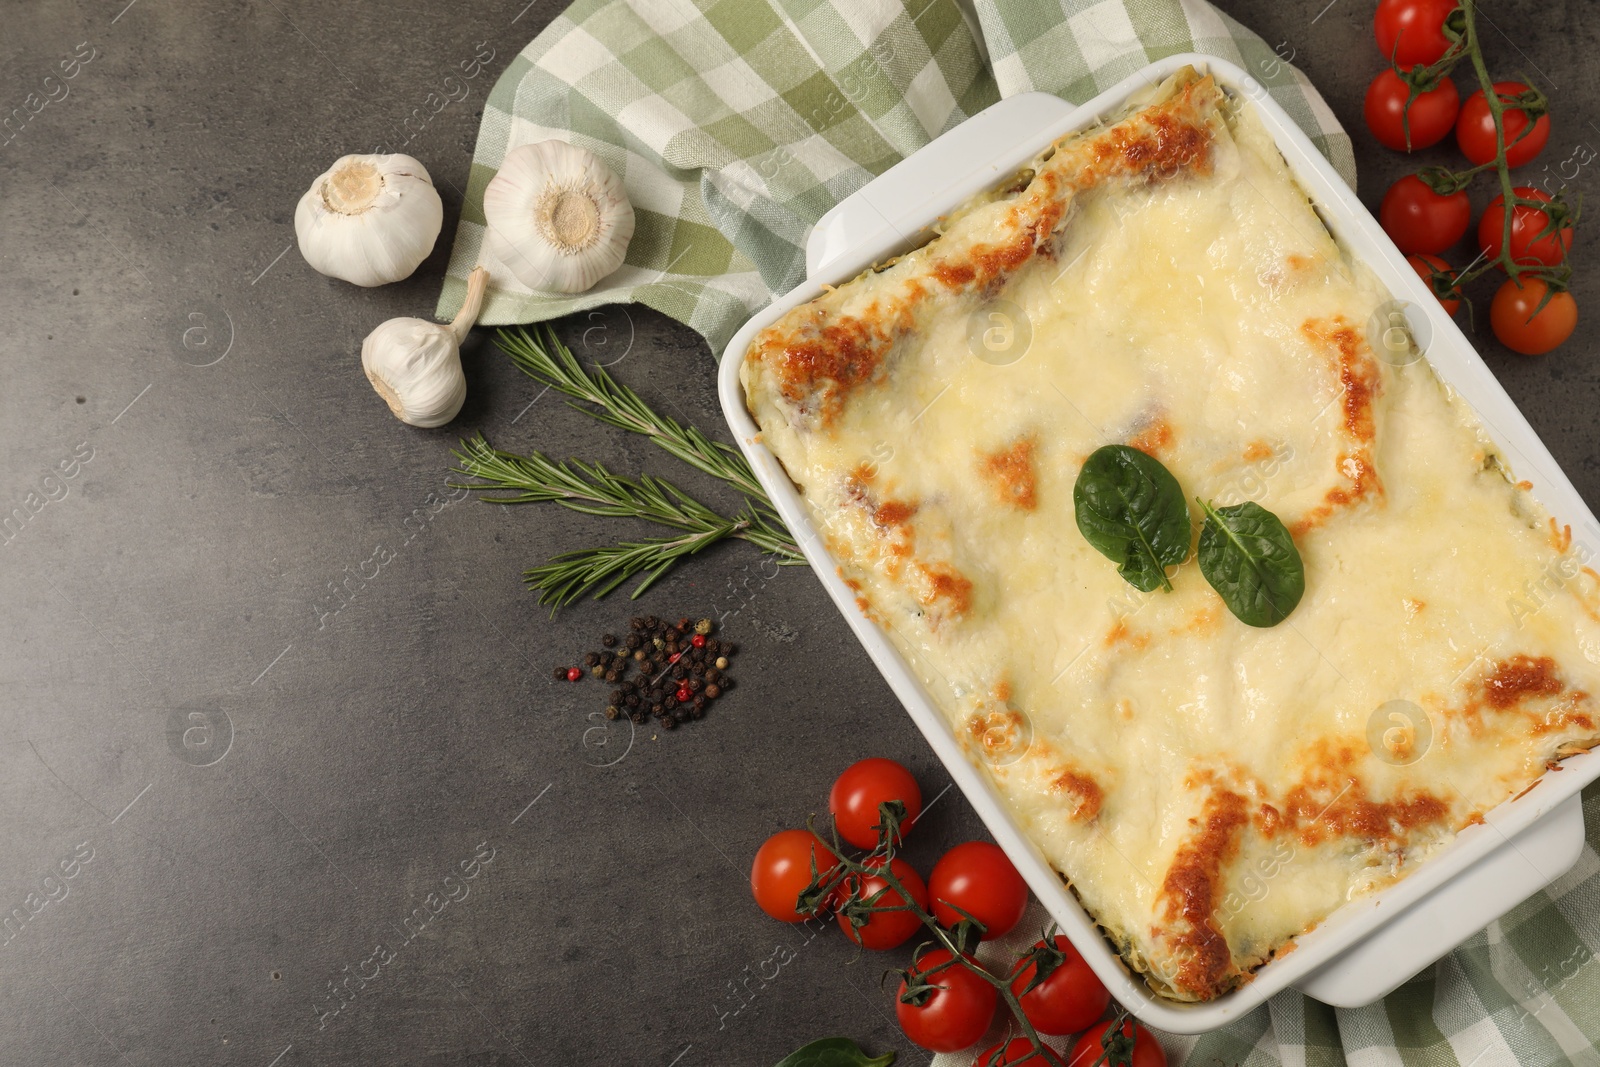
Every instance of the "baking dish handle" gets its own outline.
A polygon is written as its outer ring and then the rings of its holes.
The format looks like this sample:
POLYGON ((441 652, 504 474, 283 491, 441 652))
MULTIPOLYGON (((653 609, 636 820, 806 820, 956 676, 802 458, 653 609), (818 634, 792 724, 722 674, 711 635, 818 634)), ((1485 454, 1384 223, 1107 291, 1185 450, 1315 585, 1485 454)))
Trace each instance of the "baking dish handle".
POLYGON ((940 136, 841 201, 818 221, 807 237, 807 277, 834 281, 854 274, 873 263, 905 251, 919 243, 925 220, 946 213, 980 190, 1004 180, 1032 156, 1040 133, 1058 125, 1077 107, 1051 94, 1032 92, 1006 98, 940 136), (1019 158, 1018 145, 1028 146, 1019 158))
POLYGON ((1572 796, 1513 838, 1321 968, 1295 984, 1295 988, 1324 1003, 1345 1008, 1361 1007, 1379 1000, 1461 943, 1463 931, 1478 931, 1568 871, 1579 858, 1585 843, 1581 796, 1572 796))

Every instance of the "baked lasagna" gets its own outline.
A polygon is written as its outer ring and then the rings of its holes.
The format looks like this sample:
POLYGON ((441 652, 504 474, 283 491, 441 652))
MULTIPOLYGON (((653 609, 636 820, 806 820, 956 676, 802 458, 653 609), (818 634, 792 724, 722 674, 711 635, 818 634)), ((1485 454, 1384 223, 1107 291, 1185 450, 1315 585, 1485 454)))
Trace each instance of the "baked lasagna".
POLYGON ((788 311, 738 355, 747 401, 764 441, 799 489, 828 552, 864 610, 894 642, 1022 827, 1134 969, 1162 996, 1194 1002, 1223 995, 1346 902, 1401 878, 1490 809, 1531 786, 1561 759, 1600 742, 1600 581, 1583 550, 1516 481, 1474 412, 1388 324, 1389 293, 1329 234, 1249 104, 1188 69, 1150 91, 1119 118, 1051 144, 1019 176, 945 217, 928 243, 788 311), (1285 522, 1305 563, 1305 597, 1285 622, 1267 629, 1239 623, 1190 560, 1169 573, 1172 591, 1138 592, 1074 526, 1073 484, 1088 455, 1106 443, 1126 443, 1159 459, 1193 497, 1224 504, 1255 500, 1285 522))

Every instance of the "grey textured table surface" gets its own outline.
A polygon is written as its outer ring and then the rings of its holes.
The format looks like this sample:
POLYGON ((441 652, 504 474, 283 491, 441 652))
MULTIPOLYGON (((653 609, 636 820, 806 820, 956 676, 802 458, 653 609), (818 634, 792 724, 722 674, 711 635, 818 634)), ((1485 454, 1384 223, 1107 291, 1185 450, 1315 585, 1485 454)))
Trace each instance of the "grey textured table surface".
MULTIPOLYGON (((472 394, 458 422, 441 431, 415 431, 392 420, 358 371, 360 339, 383 318, 432 309, 485 92, 513 55, 561 6, 545 0, 362 3, 37 0, 9 5, 0 40, 0 103, 25 121, 0 150, 0 281, 5 387, 0 393, 0 511, 12 515, 0 553, 0 908, 0 1064, 37 1064, 768 1064, 807 1039, 843 1032, 874 1048, 903 1047, 878 981, 885 956, 857 961, 840 937, 805 938, 758 915, 749 900, 746 865, 761 839, 819 807, 837 770, 869 753, 902 759, 937 801, 909 855, 918 865, 983 830, 806 571, 760 579, 745 545, 716 550, 664 581, 641 603, 586 603, 551 620, 519 585, 523 566, 619 533, 616 525, 543 507, 503 508, 450 500, 443 486, 457 436, 482 427, 502 446, 602 458, 621 470, 669 471, 671 460, 552 402, 479 338, 465 356, 472 394), (446 199, 446 238, 412 280, 372 292, 317 276, 293 249, 292 209, 309 180, 337 156, 411 135, 446 199), (593 731, 597 689, 553 683, 548 675, 635 611, 728 616, 727 633, 743 643, 737 690, 704 721, 672 734, 593 731), (403 124, 482 41, 494 54, 465 101, 403 124), (77 54, 77 77, 45 83, 77 54)), ((1360 96, 1377 63, 1368 32, 1371 0, 1225 3, 1304 67, 1355 134, 1367 204, 1406 166, 1359 130, 1360 96)), ((1498 1, 1485 7, 1498 68, 1524 71, 1559 101, 1548 164, 1599 142, 1593 5, 1498 1)), ((562 327, 570 342, 682 418, 718 427, 712 360, 695 334, 648 311, 614 308, 562 327)), ((1524 361, 1483 340, 1491 365, 1589 500, 1600 504, 1596 343, 1584 335, 1553 357, 1524 361)), ((1579 305, 1594 315, 1593 227, 1577 243, 1579 305)), ((1592 163, 1574 181, 1584 193, 1598 188, 1592 163)))

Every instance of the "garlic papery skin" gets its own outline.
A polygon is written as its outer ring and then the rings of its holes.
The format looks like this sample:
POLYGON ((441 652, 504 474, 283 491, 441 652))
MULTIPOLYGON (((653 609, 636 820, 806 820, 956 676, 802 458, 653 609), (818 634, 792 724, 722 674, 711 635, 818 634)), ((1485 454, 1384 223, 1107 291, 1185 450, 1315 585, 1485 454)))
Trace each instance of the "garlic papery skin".
POLYGON ((512 148, 483 194, 487 249, 525 286, 536 291, 575 293, 585 291, 621 266, 635 227, 635 215, 620 179, 592 153, 556 139, 512 148))
POLYGON ((366 288, 398 281, 410 276, 431 251, 442 228, 443 204, 424 166, 408 154, 386 155, 345 155, 315 181, 298 203, 294 220, 300 251, 308 263, 319 272, 366 288))
POLYGON ((397 418, 410 425, 427 428, 445 425, 459 413, 466 396, 466 381, 460 358, 460 346, 479 314, 490 274, 484 267, 476 267, 469 276, 465 303, 449 326, 409 317, 387 320, 368 335, 362 346, 362 365, 369 380, 397 418))

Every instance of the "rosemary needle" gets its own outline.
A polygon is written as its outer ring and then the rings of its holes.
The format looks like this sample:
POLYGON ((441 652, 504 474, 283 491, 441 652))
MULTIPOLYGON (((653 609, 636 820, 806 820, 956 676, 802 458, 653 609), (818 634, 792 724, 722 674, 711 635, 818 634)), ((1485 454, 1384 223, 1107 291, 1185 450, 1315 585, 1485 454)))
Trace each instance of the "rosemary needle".
POLYGON ((524 328, 497 330, 497 343, 526 375, 570 398, 568 405, 610 426, 641 434, 683 462, 730 485, 744 496, 743 505, 731 519, 712 510, 667 480, 644 475, 634 478, 615 474, 601 464, 572 459, 558 463, 538 452, 524 456, 495 449, 481 436, 462 443, 457 472, 478 480, 470 485, 485 501, 503 503, 551 502, 586 514, 643 519, 679 531, 673 535, 563 553, 525 572, 526 581, 554 611, 587 594, 601 598, 635 575, 645 575, 630 595, 636 599, 675 564, 726 538, 742 538, 774 556, 780 564, 802 564, 804 559, 744 457, 728 445, 711 440, 698 429, 655 412, 644 399, 599 367, 585 368, 548 325, 531 332, 524 328))
POLYGON ((538 452, 523 456, 495 449, 481 436, 462 442, 457 472, 478 481, 467 486, 490 503, 554 502, 572 510, 593 515, 644 519, 680 531, 678 535, 564 553, 524 573, 529 586, 540 592, 540 602, 557 609, 588 593, 600 598, 637 573, 646 576, 630 595, 636 598, 676 563, 727 537, 745 540, 776 556, 780 564, 804 561, 781 521, 757 509, 750 501, 732 518, 722 516, 666 480, 646 475, 633 478, 612 473, 603 465, 574 459, 558 463, 538 452))
POLYGON ((644 435, 671 454, 699 470, 731 485, 758 506, 770 511, 771 504, 744 457, 731 446, 710 440, 698 429, 657 413, 633 390, 616 382, 603 367, 586 370, 550 327, 544 326, 534 334, 523 328, 497 330, 497 343, 523 372, 548 387, 594 407, 569 405, 607 424, 644 435))

